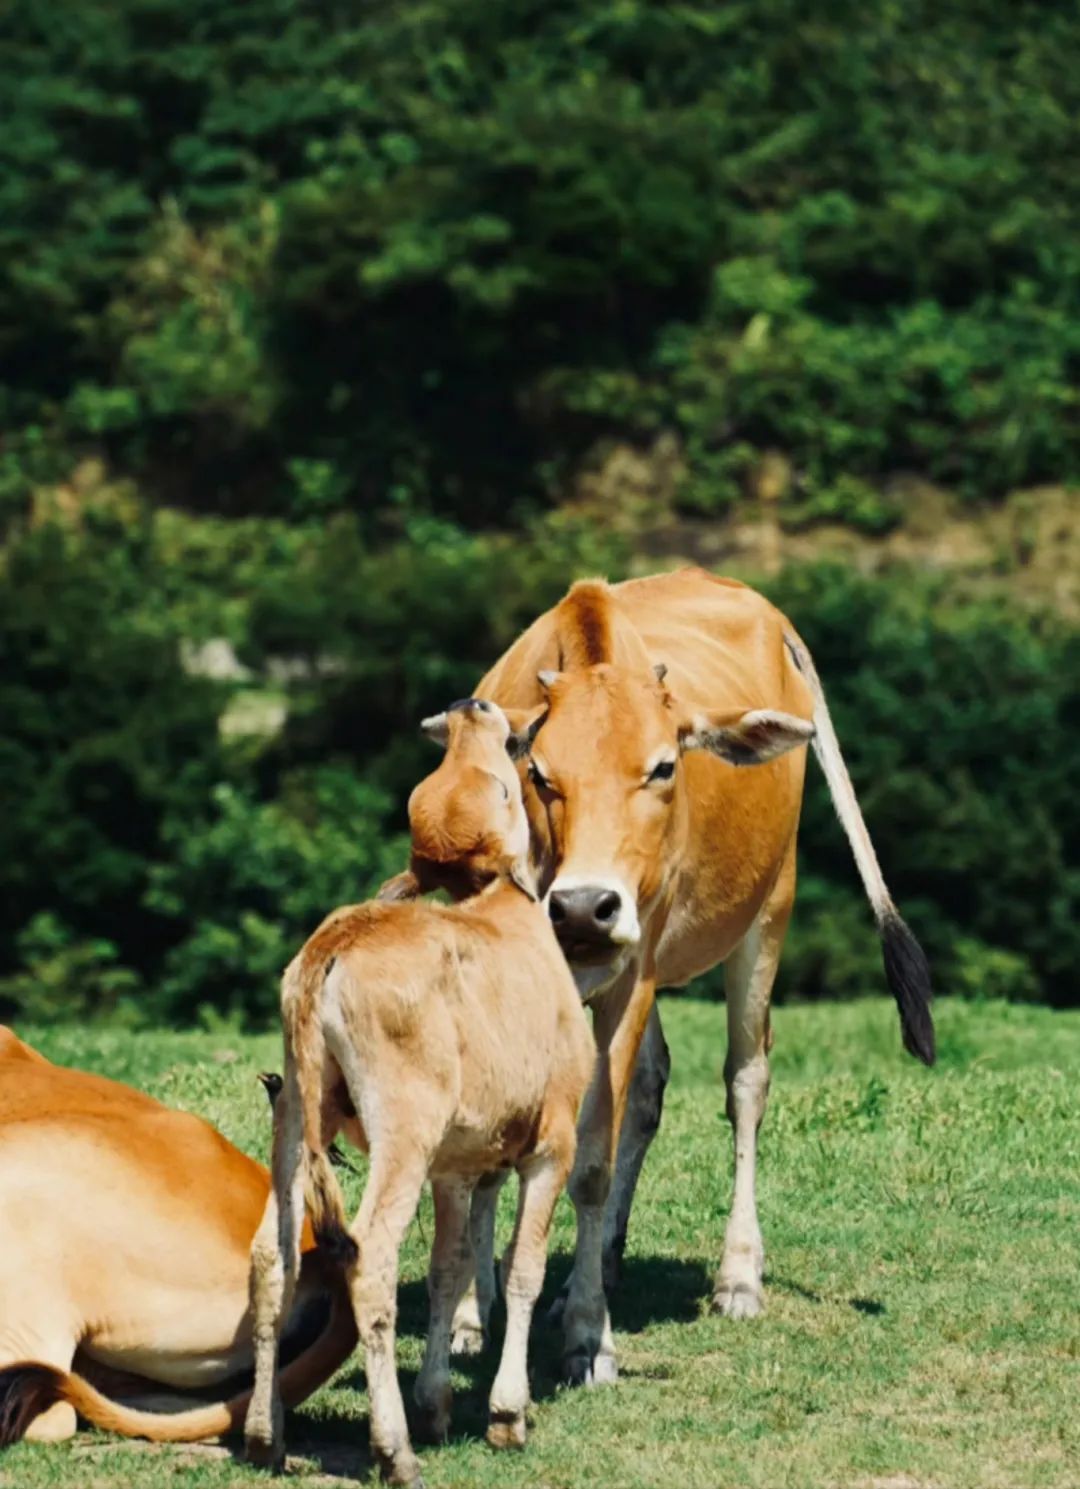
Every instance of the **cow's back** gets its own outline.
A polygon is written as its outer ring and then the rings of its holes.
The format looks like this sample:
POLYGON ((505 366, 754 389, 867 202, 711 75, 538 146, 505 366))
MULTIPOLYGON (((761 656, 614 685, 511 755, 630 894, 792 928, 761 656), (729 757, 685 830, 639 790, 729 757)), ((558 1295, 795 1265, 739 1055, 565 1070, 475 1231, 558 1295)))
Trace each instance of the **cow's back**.
POLYGON ((611 587, 612 596, 641 639, 652 661, 666 663, 668 688, 685 708, 779 709, 809 718, 814 704, 806 684, 792 664, 784 643, 784 617, 763 595, 736 580, 718 578, 698 568, 685 570, 626 581, 611 587))

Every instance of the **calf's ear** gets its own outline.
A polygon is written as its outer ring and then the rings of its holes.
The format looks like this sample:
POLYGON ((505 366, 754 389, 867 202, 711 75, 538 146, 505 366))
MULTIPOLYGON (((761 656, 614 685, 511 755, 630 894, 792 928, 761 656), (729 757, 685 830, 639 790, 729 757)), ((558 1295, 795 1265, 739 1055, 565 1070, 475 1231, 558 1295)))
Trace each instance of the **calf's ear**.
POLYGON ((436 715, 425 718, 421 721, 420 726, 421 731, 427 738, 444 747, 447 745, 449 736, 448 717, 446 711, 436 715))
POLYGON ((680 729, 680 745, 683 750, 703 749, 734 765, 757 765, 775 759, 793 749, 806 744, 814 737, 815 729, 810 721, 776 710, 755 710, 740 715, 700 713, 680 729))
POLYGON ((535 738, 548 713, 546 703, 532 709, 503 709, 510 730, 506 743, 506 749, 511 758, 517 760, 528 756, 535 738))

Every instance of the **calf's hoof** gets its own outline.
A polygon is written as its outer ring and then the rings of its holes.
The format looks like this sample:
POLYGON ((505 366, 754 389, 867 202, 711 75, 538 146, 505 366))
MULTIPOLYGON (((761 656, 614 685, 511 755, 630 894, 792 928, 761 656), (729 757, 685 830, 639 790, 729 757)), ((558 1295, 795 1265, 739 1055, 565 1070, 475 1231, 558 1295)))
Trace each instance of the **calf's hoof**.
POLYGON ((743 1282, 719 1284, 714 1293, 711 1307, 713 1312, 727 1318, 734 1320, 754 1318, 764 1311, 764 1298, 761 1288, 743 1282))
POLYGON ((262 1437, 248 1436, 245 1439, 245 1455, 247 1462, 256 1467, 270 1470, 275 1473, 281 1473, 284 1468, 285 1456, 283 1444, 262 1437))
POLYGON ((457 1357, 474 1357, 483 1354, 487 1346, 488 1341, 486 1329, 474 1322, 462 1322, 455 1324, 451 1340, 451 1355, 457 1357))
POLYGON ((609 1351, 599 1351, 595 1353, 585 1347, 578 1347, 565 1354, 563 1361, 563 1376, 566 1383, 572 1387, 584 1386, 588 1387, 614 1384, 618 1378, 618 1367, 615 1355, 609 1351))
POLYGON ((492 1413, 487 1432, 487 1441, 491 1447, 500 1450, 511 1449, 522 1450, 526 1442, 526 1423, 524 1413, 492 1413))

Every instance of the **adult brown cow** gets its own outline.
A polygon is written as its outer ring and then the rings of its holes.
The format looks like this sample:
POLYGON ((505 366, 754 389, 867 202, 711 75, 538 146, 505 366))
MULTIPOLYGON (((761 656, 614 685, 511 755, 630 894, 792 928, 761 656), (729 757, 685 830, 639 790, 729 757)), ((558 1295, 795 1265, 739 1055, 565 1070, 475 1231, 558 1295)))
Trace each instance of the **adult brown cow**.
POLYGON ((755 1316, 762 1307, 763 1248, 754 1199, 756 1138, 768 1091, 769 1000, 795 890, 795 846, 805 767, 804 745, 812 739, 883 937, 886 976, 899 1006, 905 1047, 929 1064, 935 1056, 926 960, 889 896, 847 772, 810 656, 786 618, 752 588, 693 569, 616 584, 582 582, 517 640, 476 690, 536 729, 528 771, 527 806, 543 892, 581 993, 594 1006, 599 1065, 581 1119, 578 1155, 570 1190, 579 1221, 575 1264, 565 1303, 565 1369, 572 1381, 612 1380, 617 1372, 603 1293, 619 1266, 636 1179, 659 1119, 669 1060, 654 999, 657 986, 680 986, 718 963, 726 964, 728 1043, 725 1077, 735 1153, 734 1197, 714 1294, 715 1309, 732 1318, 755 1316))

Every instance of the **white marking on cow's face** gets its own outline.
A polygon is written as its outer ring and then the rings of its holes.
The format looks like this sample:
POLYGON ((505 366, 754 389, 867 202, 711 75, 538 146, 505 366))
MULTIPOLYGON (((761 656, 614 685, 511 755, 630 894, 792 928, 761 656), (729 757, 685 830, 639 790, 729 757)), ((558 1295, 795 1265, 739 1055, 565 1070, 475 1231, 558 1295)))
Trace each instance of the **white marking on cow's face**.
POLYGON ((613 946, 635 949, 641 938, 641 928, 634 893, 624 881, 615 876, 569 872, 559 874, 551 885, 544 903, 545 909, 549 909, 551 894, 559 892, 585 888, 613 893, 619 897, 620 905, 618 914, 613 924, 607 932, 607 941, 613 946))

